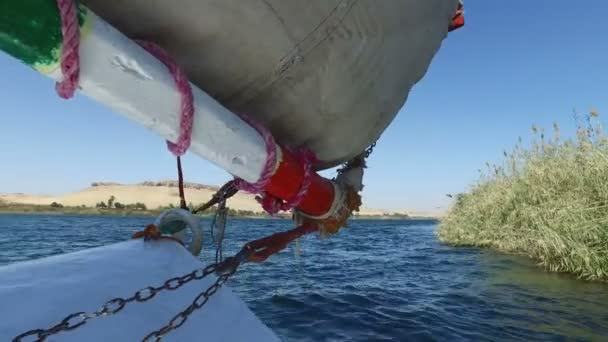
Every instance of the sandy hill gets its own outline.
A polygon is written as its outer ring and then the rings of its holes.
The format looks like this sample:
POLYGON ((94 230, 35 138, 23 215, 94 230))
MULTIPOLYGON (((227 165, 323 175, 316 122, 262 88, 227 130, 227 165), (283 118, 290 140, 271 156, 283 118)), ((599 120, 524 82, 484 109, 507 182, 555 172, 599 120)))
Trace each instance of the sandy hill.
MULTIPOLYGON (((82 206, 93 207, 101 201, 107 202, 110 197, 114 195, 115 201, 124 204, 133 204, 139 202, 143 203, 150 209, 171 205, 179 205, 179 195, 176 182, 168 181, 165 182, 146 182, 130 185, 114 183, 92 183, 90 187, 79 191, 53 196, 18 194, 8 194, 0 195, 0 199, 7 202, 25 204, 48 205, 54 202, 67 206, 82 206)), ((215 192, 217 187, 188 183, 185 188, 186 200, 196 205, 208 201, 215 192)), ((230 206, 236 209, 260 211, 259 205, 251 194, 239 193, 230 200, 230 206)))
MULTIPOLYGON (((125 204, 144 203, 147 208, 154 209, 160 207, 165 207, 171 204, 178 205, 180 200, 176 181, 163 181, 157 182, 147 181, 137 184, 123 184, 108 182, 95 182, 89 187, 79 191, 53 196, 22 194, 0 194, 0 203, 5 202, 23 204, 48 205, 54 202, 60 203, 65 206, 82 206, 93 207, 101 201, 106 202, 113 195, 116 201, 125 204)), ((187 201, 197 205, 208 201, 219 187, 192 183, 185 183, 185 192, 187 201)), ((229 207, 238 210, 250 210, 256 212, 262 212, 261 208, 252 195, 240 192, 229 200, 229 207)), ((405 211, 393 211, 362 208, 360 214, 378 216, 396 214, 405 214, 405 211)), ((407 213, 414 216, 430 216, 416 213, 407 213)))

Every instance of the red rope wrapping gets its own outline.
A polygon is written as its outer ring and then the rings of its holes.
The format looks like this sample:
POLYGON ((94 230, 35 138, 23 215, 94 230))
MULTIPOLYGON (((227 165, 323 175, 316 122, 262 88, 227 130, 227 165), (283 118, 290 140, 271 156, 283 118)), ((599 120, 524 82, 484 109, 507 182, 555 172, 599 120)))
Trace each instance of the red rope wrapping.
POLYGON ((288 231, 276 233, 264 238, 249 242, 246 246, 252 251, 249 255, 249 261, 260 263, 265 261, 269 257, 277 253, 287 247, 288 244, 304 235, 314 232, 318 230, 318 225, 307 223, 288 231))

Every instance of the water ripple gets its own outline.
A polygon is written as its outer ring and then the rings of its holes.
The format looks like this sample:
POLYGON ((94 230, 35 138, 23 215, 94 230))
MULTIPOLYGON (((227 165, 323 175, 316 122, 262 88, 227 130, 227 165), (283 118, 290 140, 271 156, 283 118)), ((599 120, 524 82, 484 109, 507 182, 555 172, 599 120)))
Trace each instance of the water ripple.
MULTIPOLYGON (((567 276, 545 273, 528 260, 475 249, 456 249, 438 244, 434 234, 435 222, 421 221, 353 221, 349 227, 330 239, 321 239, 311 236, 302 238, 299 256, 290 248, 261 265, 248 265, 242 268, 230 284, 264 322, 286 341, 481 341, 550 340, 605 341, 608 334, 608 314, 604 304, 608 302, 608 286, 580 281, 567 276)), ((152 220, 145 217, 89 217, 65 216, 0 215, 0 265, 114 243, 124 240, 152 220)), ((232 220, 227 232, 226 253, 235 253, 244 242, 284 229, 290 224, 285 220, 232 220)), ((213 253, 208 247, 201 257, 206 262, 213 260, 213 253)))

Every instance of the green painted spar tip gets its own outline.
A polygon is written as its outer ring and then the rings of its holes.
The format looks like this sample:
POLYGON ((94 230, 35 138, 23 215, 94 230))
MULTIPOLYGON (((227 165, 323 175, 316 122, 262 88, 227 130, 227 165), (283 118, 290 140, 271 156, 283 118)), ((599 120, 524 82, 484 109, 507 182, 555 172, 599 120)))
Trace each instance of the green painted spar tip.
MULTIPOLYGON (((50 71, 56 67, 59 60, 62 38, 59 11, 55 0, 0 0, 0 49, 30 66, 42 72, 50 71)), ((86 7, 79 5, 79 26, 83 26, 87 13, 86 7)))

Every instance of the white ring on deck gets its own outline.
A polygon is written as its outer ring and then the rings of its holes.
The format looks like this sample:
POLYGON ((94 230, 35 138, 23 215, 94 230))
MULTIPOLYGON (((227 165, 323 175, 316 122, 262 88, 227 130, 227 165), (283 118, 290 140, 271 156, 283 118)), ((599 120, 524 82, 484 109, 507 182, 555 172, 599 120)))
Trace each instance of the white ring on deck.
MULTIPOLYGON (((180 208, 175 208, 163 212, 157 219, 156 224, 160 229, 162 225, 174 221, 180 221, 186 224, 192 232, 192 240, 187 249, 195 256, 199 255, 202 249, 203 233, 198 217, 197 217, 188 211, 180 208)), ((185 230, 174 233, 172 236, 180 240, 185 244, 185 230)))

